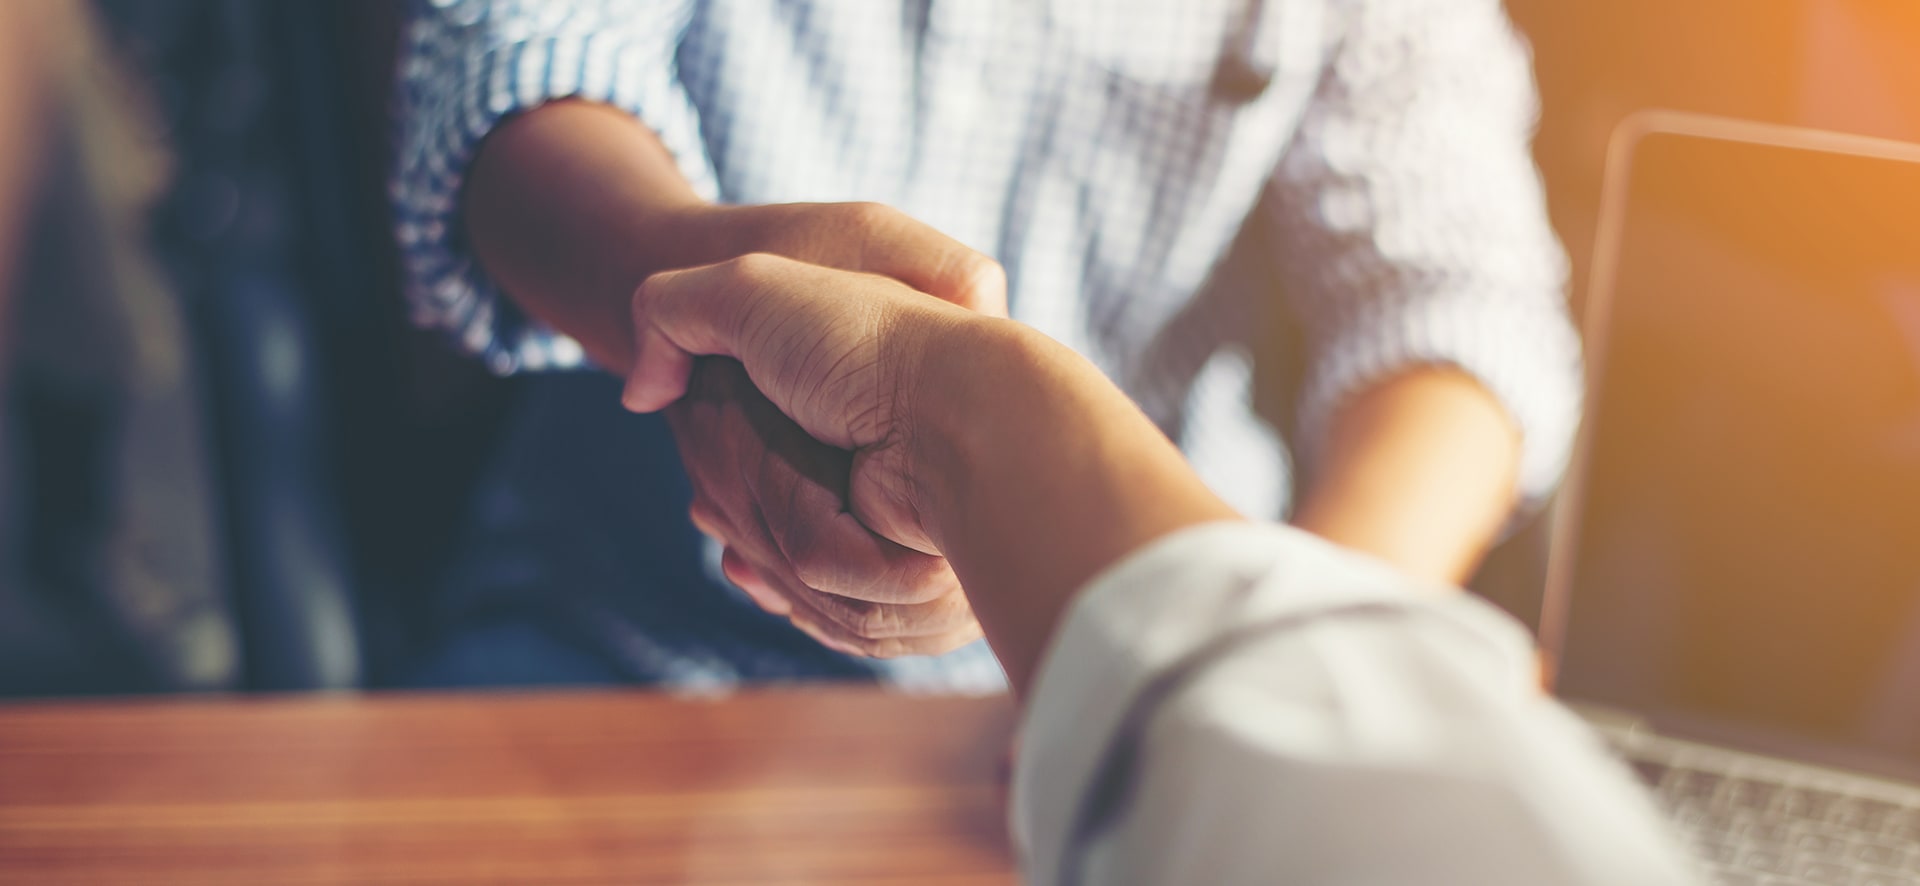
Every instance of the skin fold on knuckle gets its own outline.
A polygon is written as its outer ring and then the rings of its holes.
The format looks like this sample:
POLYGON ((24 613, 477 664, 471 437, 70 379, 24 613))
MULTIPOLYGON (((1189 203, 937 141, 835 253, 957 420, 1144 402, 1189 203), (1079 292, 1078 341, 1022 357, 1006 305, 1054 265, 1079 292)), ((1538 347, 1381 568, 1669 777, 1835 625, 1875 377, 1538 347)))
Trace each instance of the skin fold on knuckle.
POLYGON ((947 263, 943 257, 958 245, 940 232, 893 207, 879 203, 841 204, 844 215, 838 225, 853 236, 842 238, 855 249, 844 269, 864 271, 899 280, 917 290, 930 291, 943 298, 952 298, 954 293, 945 290, 941 271, 947 263))
MULTIPOLYGON (((832 501, 791 502, 788 512, 791 525, 781 541, 796 574, 803 583, 814 590, 853 600, 881 603, 897 602, 896 573, 887 556, 888 542, 876 537, 845 510, 844 492, 834 491, 832 501)), ((844 490, 848 479, 843 471, 835 476, 835 486, 844 490)))
POLYGON ((724 308, 714 323, 742 357, 765 350, 770 340, 768 324, 783 321, 788 313, 779 309, 777 302, 782 286, 797 263, 791 259, 768 252, 753 252, 731 258, 717 266, 713 285, 717 291, 710 293, 724 308))
POLYGON ((930 602, 915 604, 894 604, 844 600, 817 601, 817 608, 833 611, 841 625, 857 636, 871 640, 924 640, 957 631, 971 629, 977 625, 968 601, 957 589, 930 602))
POLYGON ((851 654, 869 658, 886 659, 912 655, 937 655, 947 653, 982 637, 978 624, 969 621, 956 628, 922 636, 865 637, 850 632, 843 626, 822 615, 806 604, 796 606, 789 620, 795 627, 824 645, 851 654))
POLYGON ((719 539, 763 579, 770 581, 781 575, 786 566, 786 557, 767 524, 748 476, 739 471, 717 468, 703 480, 696 478, 694 484, 699 493, 697 497, 712 502, 727 502, 716 509, 723 515, 720 519, 723 535, 719 539))
POLYGON ((816 607, 816 601, 806 594, 792 600, 792 610, 788 616, 789 624, 826 646, 851 654, 871 657, 877 642, 854 634, 816 607))
POLYGON ((922 605, 937 602, 959 592, 960 586, 957 578, 944 558, 903 550, 884 579, 891 594, 889 602, 922 605))
POLYGON ((956 259, 952 271, 955 290, 963 294, 961 305, 975 311, 997 316, 1005 316, 1007 311, 1006 296, 1007 281, 1005 271, 999 263, 988 257, 969 249, 956 259))
POLYGON ((897 638, 907 627, 906 620, 896 609, 885 604, 855 602, 850 605, 843 605, 839 607, 841 625, 862 641, 875 642, 897 638))
POLYGON ((868 604, 905 605, 927 604, 941 600, 960 589, 957 581, 944 559, 899 548, 889 541, 874 535, 850 515, 838 513, 811 521, 796 513, 797 522, 809 525, 809 529, 789 531, 782 546, 798 579, 815 591, 868 604))
POLYGON ((788 562, 795 576, 802 584, 815 591, 836 596, 853 597, 862 589, 848 581, 844 571, 830 559, 810 550, 804 550, 797 555, 791 552, 787 554, 788 562))
POLYGON ((850 233, 870 238, 888 233, 902 216, 898 211, 882 203, 870 201, 856 201, 837 205, 844 217, 841 223, 850 233))
POLYGON ((665 270, 652 273, 643 278, 632 294, 631 308, 636 317, 647 318, 658 310, 664 293, 669 291, 671 282, 679 272, 672 270, 665 270))
POLYGON ((834 626, 851 642, 860 645, 898 637, 907 629, 906 621, 894 607, 861 601, 808 589, 805 593, 807 608, 834 626))

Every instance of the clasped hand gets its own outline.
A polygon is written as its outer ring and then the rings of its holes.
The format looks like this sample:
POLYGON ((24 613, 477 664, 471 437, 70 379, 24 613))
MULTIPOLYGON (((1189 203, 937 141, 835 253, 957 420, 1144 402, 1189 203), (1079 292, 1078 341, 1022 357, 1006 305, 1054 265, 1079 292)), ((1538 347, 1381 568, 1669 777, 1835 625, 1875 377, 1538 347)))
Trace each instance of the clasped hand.
MULTIPOLYGON (((725 547, 721 565, 728 578, 766 610, 786 617, 825 645, 848 653, 879 657, 946 652, 980 636, 980 629, 947 562, 924 543, 915 545, 875 533, 847 492, 860 482, 852 436, 829 436, 831 447, 794 423, 788 405, 770 403, 737 359, 748 356, 726 348, 700 352, 722 355, 675 363, 671 385, 647 374, 660 369, 662 332, 643 323, 639 348, 634 391, 672 393, 629 403, 666 411, 693 488, 692 521, 725 547)), ((678 312, 700 307, 710 330, 724 327, 759 342, 785 335, 778 358, 797 374, 789 392, 825 404, 819 381, 878 372, 877 353, 767 308, 773 283, 805 278, 836 299, 835 322, 859 329, 878 347, 879 329, 869 326, 881 314, 862 290, 930 295, 972 311, 1001 316, 1006 314, 1005 278, 995 262, 903 214, 876 204, 792 204, 748 207, 699 207, 680 224, 719 233, 724 253, 743 257, 704 269, 653 275, 635 296, 636 323, 653 314, 645 306, 698 289, 697 305, 676 305, 678 312), (823 346, 815 349, 798 346, 803 339, 823 346)), ((819 420, 838 427, 844 417, 821 415, 819 420)), ((885 421, 871 414, 863 419, 876 428, 885 421)))

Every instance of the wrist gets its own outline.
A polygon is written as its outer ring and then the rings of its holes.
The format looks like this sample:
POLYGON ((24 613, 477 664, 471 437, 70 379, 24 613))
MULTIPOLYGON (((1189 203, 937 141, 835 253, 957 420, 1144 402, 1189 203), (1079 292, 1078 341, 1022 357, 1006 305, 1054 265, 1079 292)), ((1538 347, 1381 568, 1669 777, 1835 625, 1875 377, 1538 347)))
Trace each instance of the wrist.
POLYGON ((1473 379, 1455 370, 1423 368, 1392 377, 1357 394, 1335 413, 1323 460, 1292 518, 1295 525, 1338 544, 1376 555, 1419 577, 1453 583, 1466 580, 1507 519, 1515 499, 1521 439, 1500 403, 1473 379))
POLYGON ((670 153, 644 124, 619 109, 582 100, 560 100, 506 120, 483 141, 468 170, 462 193, 461 221, 474 254, 492 278, 531 316, 577 340, 594 362, 616 373, 624 371, 632 356, 630 298, 642 279, 663 268, 703 263, 685 258, 700 252, 706 226, 675 222, 705 203, 686 183, 670 153))
POLYGON ((632 242, 638 246, 635 288, 653 273, 698 267, 735 257, 743 251, 736 246, 743 238, 736 233, 738 225, 735 215, 741 207, 720 205, 694 198, 648 206, 638 219, 632 242))
POLYGON ((1009 321, 968 316, 928 340, 907 414, 904 468, 919 524, 934 548, 949 559, 1017 693, 1025 688, 1068 603, 1097 572, 1153 539, 1190 525, 1237 516, 1198 480, 1173 444, 1092 364, 1042 334, 1009 321))
POLYGON ((931 543, 944 552, 960 520, 959 512, 967 491, 976 487, 980 471, 996 454, 1017 450, 1026 441, 1047 436, 1044 411, 1036 416, 1026 403, 1060 397, 1043 389, 1050 381, 1046 351, 1060 346, 1029 328, 1011 321, 971 315, 956 319, 951 328, 927 337, 910 390, 904 399, 905 465, 912 505, 931 543))

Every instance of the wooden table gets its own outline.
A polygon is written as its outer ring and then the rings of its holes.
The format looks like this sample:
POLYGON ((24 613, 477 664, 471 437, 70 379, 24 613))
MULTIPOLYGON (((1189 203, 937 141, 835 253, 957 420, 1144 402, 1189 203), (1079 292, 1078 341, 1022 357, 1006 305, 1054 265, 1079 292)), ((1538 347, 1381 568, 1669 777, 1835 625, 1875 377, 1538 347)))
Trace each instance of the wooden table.
POLYGON ((702 701, 638 693, 497 694, 23 705, 0 708, 0 883, 281 884, 493 883, 898 884, 945 886, 1013 883, 999 767, 1014 715, 1005 699, 912 699, 863 689, 771 691, 702 701))

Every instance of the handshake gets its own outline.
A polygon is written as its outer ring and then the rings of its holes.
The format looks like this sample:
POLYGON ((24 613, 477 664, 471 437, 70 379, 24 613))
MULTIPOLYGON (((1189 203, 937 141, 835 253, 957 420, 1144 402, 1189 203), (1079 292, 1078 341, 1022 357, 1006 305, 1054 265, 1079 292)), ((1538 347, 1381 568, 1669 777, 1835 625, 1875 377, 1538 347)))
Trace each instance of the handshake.
POLYGON ((1070 594, 1102 567, 1153 537, 1191 523, 1234 516, 1193 475, 1172 445, 1093 365, 1063 346, 1006 318, 1005 279, 992 261, 890 209, 864 204, 701 209, 731 215, 729 230, 771 232, 748 241, 767 247, 708 265, 650 275, 631 298, 634 352, 622 399, 636 412, 668 410, 695 488, 692 521, 724 544, 723 569, 753 599, 834 649, 872 656, 943 653, 986 633, 1019 688, 1070 594))
POLYGON ((1465 597, 1421 589, 1390 568, 1277 527, 1214 525, 1151 544, 1184 528, 1236 519, 1141 412, 1082 357, 1019 324, 935 298, 895 279, 757 253, 648 278, 631 299, 635 350, 623 397, 632 410, 704 410, 701 377, 728 367, 813 443, 846 459, 809 476, 827 490, 844 478, 845 508, 829 515, 832 544, 771 574, 730 547, 730 572, 766 606, 827 641, 867 652, 917 651, 970 636, 968 602, 1028 710, 1014 796, 1033 882, 1266 883, 1303 869, 1337 882, 1687 883, 1692 877, 1646 800, 1576 721, 1518 678, 1530 653, 1525 632, 1465 597), (860 570, 878 566, 928 583, 894 586, 860 570))

